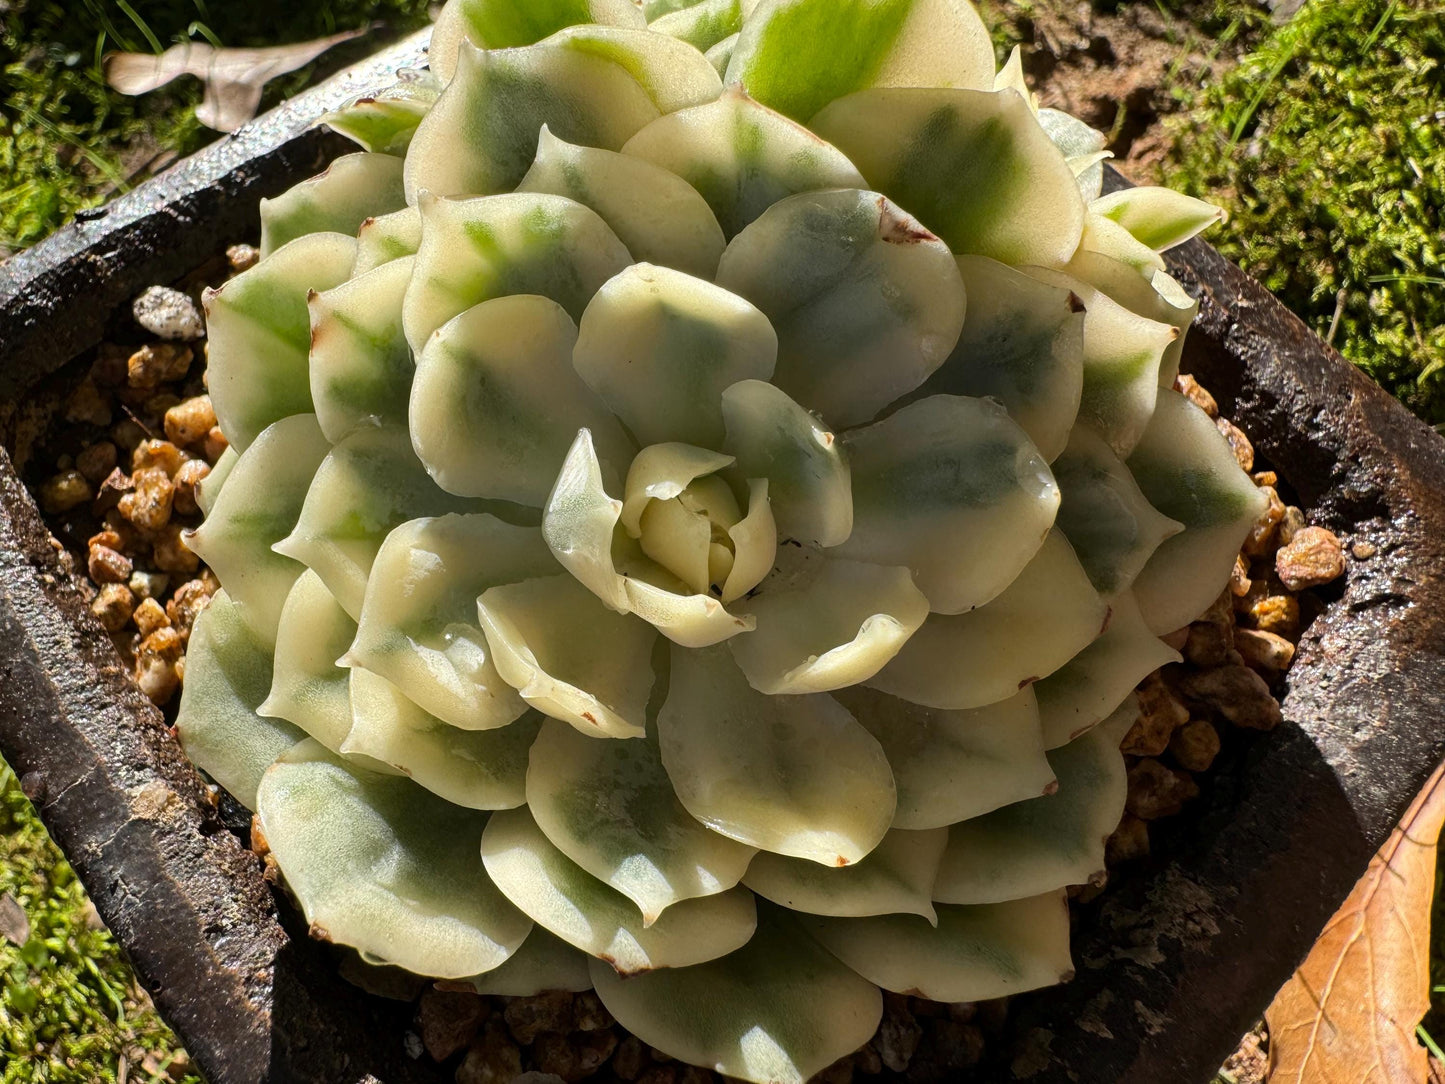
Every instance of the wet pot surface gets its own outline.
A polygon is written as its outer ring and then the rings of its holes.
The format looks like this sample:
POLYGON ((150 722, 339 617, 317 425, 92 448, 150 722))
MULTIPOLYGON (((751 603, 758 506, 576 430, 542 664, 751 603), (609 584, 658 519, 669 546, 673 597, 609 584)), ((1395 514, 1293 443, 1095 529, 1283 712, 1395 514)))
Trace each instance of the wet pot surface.
MULTIPOLYGON (((1203 796, 1171 827, 1162 858, 1129 870, 1082 916, 1073 943, 1078 975, 1070 985, 1012 999, 1007 1041, 993 1043, 975 1079, 1148 1083, 1206 1080, 1300 959, 1445 749, 1438 720, 1445 709, 1445 443, 1310 333, 1262 288, 1197 240, 1168 253, 1169 271, 1203 301, 1183 361, 1249 436, 1311 518, 1372 557, 1351 562, 1344 585, 1303 636, 1283 704, 1285 723, 1211 776, 1203 796)), ((278 1081, 443 1081, 451 1072, 405 1052, 412 1005, 368 995, 338 977, 333 951, 310 940, 293 908, 282 906, 150 704, 132 682, 74 584, 7 454, 0 450, 0 750, 19 773, 38 773, 40 811, 163 1011, 214 1084, 278 1081)), ((413 40, 317 89, 0 268, 0 435, 12 453, 37 407, 37 388, 69 360, 102 340, 110 312, 146 286, 176 280, 252 229, 258 201, 317 171, 348 145, 307 125, 330 106, 386 83, 391 72, 421 59, 413 40)))

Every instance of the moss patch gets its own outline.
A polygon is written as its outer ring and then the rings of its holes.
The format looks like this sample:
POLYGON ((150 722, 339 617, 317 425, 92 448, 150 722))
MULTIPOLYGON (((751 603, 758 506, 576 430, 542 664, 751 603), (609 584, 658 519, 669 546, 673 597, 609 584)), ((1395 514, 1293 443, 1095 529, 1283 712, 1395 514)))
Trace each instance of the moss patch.
POLYGON ((311 3, 269 0, 222 4, 196 0, 18 0, 0 7, 0 143, 0 257, 40 240, 84 207, 95 205, 129 189, 175 158, 195 150, 217 136, 196 123, 193 108, 202 93, 198 81, 187 76, 150 95, 132 99, 108 89, 101 74, 101 58, 110 51, 158 52, 176 42, 191 40, 234 46, 264 46, 303 40, 375 23, 379 31, 325 54, 318 62, 269 83, 263 109, 306 86, 321 69, 333 70, 378 48, 381 39, 425 25, 427 0, 323 0, 311 3))
POLYGON ((9 894, 25 911, 31 934, 22 946, 0 939, 0 1065, 4 1084, 91 1084, 116 1081, 124 1057, 129 1081, 168 1081, 174 1084, 200 1084, 178 1042, 138 985, 114 938, 101 925, 76 876, 48 836, 10 768, 0 760, 0 894, 9 894))
POLYGON ((1272 291, 1334 345, 1429 422, 1445 423, 1445 128, 1440 110, 1445 100, 1445 23, 1436 0, 1309 0, 1295 17, 1198 96, 1191 109, 1168 122, 1173 145, 1166 183, 1228 206, 1233 220, 1209 233, 1210 240, 1272 291))

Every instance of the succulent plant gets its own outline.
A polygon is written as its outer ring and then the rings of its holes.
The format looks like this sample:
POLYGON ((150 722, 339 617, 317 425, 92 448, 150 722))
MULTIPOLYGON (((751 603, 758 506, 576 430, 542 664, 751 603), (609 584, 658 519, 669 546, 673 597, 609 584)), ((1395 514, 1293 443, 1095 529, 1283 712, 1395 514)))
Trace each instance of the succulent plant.
POLYGON ((201 490, 207 517, 191 541, 224 585, 192 633, 178 731, 192 758, 244 805, 316 934, 417 973, 507 995, 592 987, 625 1028, 675 1057, 753 1081, 799 1081, 867 1041, 881 1018, 880 987, 950 1002, 1008 995, 1070 974, 1065 886, 1096 878, 1125 797, 1119 738, 1138 715, 1131 689, 1176 654, 1159 638, 1195 618, 1220 592, 1261 499, 1211 421, 1172 387, 1194 305, 1157 255, 1216 220, 1216 208, 1156 187, 1101 194, 1103 137, 1064 113, 1036 107, 1016 55, 997 73, 988 33, 965 0, 451 0, 433 33, 430 69, 327 119, 366 147, 262 206, 263 260, 207 296, 211 395, 231 448, 201 490))

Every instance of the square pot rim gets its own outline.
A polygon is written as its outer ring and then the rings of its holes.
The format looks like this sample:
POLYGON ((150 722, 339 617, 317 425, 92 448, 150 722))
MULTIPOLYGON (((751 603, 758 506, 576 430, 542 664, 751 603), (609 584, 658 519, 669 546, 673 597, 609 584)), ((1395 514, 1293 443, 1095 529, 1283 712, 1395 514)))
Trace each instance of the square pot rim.
MULTIPOLYGON (((1009 1039, 993 1045, 978 1079, 1115 1080, 1127 1084, 1206 1080, 1304 954, 1445 751, 1445 747, 1445 442, 1321 341, 1253 280, 1198 239, 1166 254, 1170 270, 1202 303, 1188 342, 1191 367, 1320 523, 1375 552, 1351 563, 1342 592, 1307 630, 1288 680, 1283 727, 1255 742, 1238 771, 1210 786, 1170 856, 1113 886, 1075 942, 1075 982, 1014 999, 1009 1039)), ((36 805, 161 1008, 214 1084, 282 1079, 423 1081, 439 1078, 377 1041, 355 1048, 352 1038, 407 1026, 406 1014, 339 981, 327 955, 278 915, 253 858, 223 826, 201 780, 123 670, 53 548, 37 510, 0 448, 0 675, 0 750, 20 773, 37 772, 46 790, 36 805)), ((150 284, 170 281, 214 251, 217 239, 251 232, 257 200, 309 175, 352 145, 310 125, 330 107, 385 86, 397 69, 424 63, 425 31, 342 73, 0 266, 0 411, 51 370, 100 340, 110 311, 150 284)))

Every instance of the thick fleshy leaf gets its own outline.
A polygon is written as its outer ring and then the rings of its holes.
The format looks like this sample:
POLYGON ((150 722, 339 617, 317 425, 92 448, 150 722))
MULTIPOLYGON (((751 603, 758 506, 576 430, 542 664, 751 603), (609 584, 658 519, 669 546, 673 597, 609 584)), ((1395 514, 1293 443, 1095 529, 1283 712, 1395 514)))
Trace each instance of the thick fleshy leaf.
POLYGON ((731 603, 745 596, 761 583, 775 564, 778 543, 776 523, 772 514, 768 479, 749 478, 748 482, 749 496, 747 511, 743 518, 727 530, 734 556, 729 572, 720 589, 721 601, 731 603))
POLYGON ((214 506, 224 484, 240 457, 240 453, 232 447, 228 446, 212 466, 209 474, 197 484, 195 492, 197 504, 204 515, 208 516, 214 506))
POLYGON ((299 727, 333 752, 338 752, 352 724, 349 672, 336 664, 354 639, 356 626, 315 573, 307 569, 297 579, 285 601, 278 630, 272 685, 267 699, 256 709, 262 716, 284 719, 299 727))
POLYGON ((1116 260, 1127 265, 1143 276, 1152 275, 1155 271, 1164 269, 1162 257, 1138 240, 1117 222, 1100 214, 1091 208, 1086 214, 1084 228, 1080 243, 1080 252, 1090 252, 1116 260))
POLYGON ((432 13, 433 19, 427 46, 429 70, 443 87, 455 77, 458 54, 463 44, 469 41, 467 22, 460 3, 449 0, 439 10, 432 13))
POLYGON ((1184 626, 1206 610, 1226 585, 1240 546, 1264 508, 1266 497, 1242 470, 1211 419, 1180 393, 1161 388, 1154 418, 1127 464, 1149 502, 1162 513, 1184 524, 1185 530, 1162 543, 1134 582, 1134 592, 1149 628, 1160 635, 1184 626))
POLYGON ((1069 980, 1074 973, 1069 951, 1069 907, 1063 892, 1050 892, 1044 895, 999 904, 965 907, 939 906, 936 928, 925 919, 905 914, 858 919, 803 918, 804 927, 847 966, 885 989, 942 1002, 971 1002, 1003 997, 1069 980))
POLYGON ((935 901, 956 904, 987 904, 1033 896, 1075 884, 1102 881, 1105 871, 1105 841, 1115 830, 1123 813, 1127 787, 1125 762, 1118 748, 1122 734, 1116 727, 1103 726, 1049 753, 1049 761, 1058 780, 1058 790, 952 826, 933 891, 935 901))
POLYGON ((545 125, 565 141, 617 151, 634 134, 661 115, 716 99, 722 85, 714 68, 698 50, 675 38, 641 29, 592 25, 571 26, 532 46, 482 51, 467 43, 460 47, 456 75, 418 128, 407 157, 405 176, 408 196, 414 200, 423 189, 442 195, 499 193, 515 189, 533 161, 540 129, 545 125))
POLYGON ((1000 595, 977 609, 954 615, 932 614, 888 666, 868 682, 871 686, 919 704, 948 709, 974 708, 1011 698, 1022 688, 1058 669, 1100 635, 1109 610, 1093 586, 1068 540, 1057 530, 1051 531, 1033 559, 1000 595))
POLYGON ((536 159, 516 190, 565 196, 596 211, 626 246, 635 260, 673 268, 691 275, 712 279, 726 243, 712 210, 694 188, 673 173, 640 158, 598 148, 573 145, 542 128, 536 159))
POLYGON ((387 534, 399 524, 414 518, 478 510, 478 504, 444 492, 433 483, 413 451, 406 429, 366 427, 355 431, 332 448, 316 471, 294 530, 273 548, 315 570, 352 619, 359 618, 371 565, 387 534))
POLYGON ((723 448, 737 459, 737 475, 748 478, 767 478, 770 507, 780 536, 809 545, 828 547, 840 544, 851 534, 853 518, 852 491, 848 464, 834 434, 810 413, 775 386, 762 380, 741 381, 724 390, 721 401, 726 433, 723 448))
POLYGON ((773 382, 796 400, 840 427, 871 420, 883 407, 918 387, 949 356, 964 323, 965 297, 957 266, 946 245, 885 197, 860 189, 798 194, 776 203, 737 235, 728 246, 718 267, 717 284, 757 304, 777 331, 778 357, 773 382))
POLYGON ((460 41, 465 40, 482 49, 510 48, 534 44, 569 26, 589 23, 640 28, 646 23, 634 0, 528 0, 524 4, 513 0, 450 0, 436 24, 428 57, 432 70, 449 80, 454 74, 460 41))
POLYGON ((422 240, 404 310, 404 326, 414 353, 420 354, 431 334, 455 316, 489 299, 515 294, 538 294, 556 301, 577 321, 601 284, 633 262, 626 248, 593 210, 565 198, 537 193, 516 193, 477 199, 455 200, 424 198, 421 202, 422 240))
POLYGON ((417 974, 448 978, 467 978, 500 965, 525 939, 532 924, 497 891, 483 868, 478 848, 487 814, 456 807, 403 778, 382 776, 345 764, 315 741, 298 744, 268 771, 260 784, 257 813, 268 844, 316 937, 359 949, 366 957, 399 966, 417 974))
POLYGON ((366 588, 356 636, 344 661, 384 676, 427 712, 463 730, 487 730, 506 725, 524 713, 526 703, 498 674, 477 619, 476 598, 488 588, 554 573, 557 567, 536 528, 513 526, 487 514, 421 518, 399 525, 388 534, 378 552, 366 588))
POLYGON ((685 1062, 710 1067, 725 1075, 760 1084, 802 1084, 823 1068, 866 1043, 877 1028, 883 1009, 879 991, 813 942, 783 910, 760 906, 757 932, 745 946, 718 960, 688 968, 622 978, 597 960, 589 963, 598 996, 623 1026, 646 1043, 685 1062))
POLYGON ((1097 197, 1102 190, 1103 172, 1103 163, 1114 157, 1113 152, 1101 150, 1081 155, 1068 157, 1067 161, 1080 185, 1080 190, 1087 202, 1097 197))
POLYGON ((724 75, 740 38, 740 33, 731 35, 721 40, 706 51, 705 56, 714 67, 720 75, 724 75))
POLYGON ((893 824, 896 829, 919 830, 942 827, 1045 792, 1054 779, 1046 759, 1035 695, 1027 688, 998 703, 966 711, 932 709, 859 685, 833 694, 880 742, 891 766, 899 797, 893 824))
POLYGON ((1158 253, 1181 244, 1226 217, 1223 209, 1168 188, 1147 186, 1122 189, 1092 202, 1092 210, 1118 223, 1139 241, 1158 253))
POLYGON ((593 392, 578 378, 571 361, 578 328, 559 303, 536 294, 520 294, 488 300, 452 318, 431 336, 417 358, 409 412, 413 447, 435 481, 444 491, 463 496, 502 500, 541 508, 579 428, 590 428, 606 460, 620 466, 630 460, 633 448, 626 434, 593 392))
POLYGON ((416 131, 406 157, 405 178, 407 200, 415 203, 424 191, 440 196, 489 195, 513 191, 535 158, 538 134, 544 125, 569 142, 618 150, 627 139, 661 114, 642 86, 618 63, 556 43, 483 51, 463 42, 458 53, 456 74, 416 131))
POLYGON ((459 3, 448 0, 436 15, 431 30, 428 43, 428 68, 443 86, 455 77, 458 55, 464 43, 469 41, 467 23, 459 3))
POLYGON ((696 479, 716 473, 734 462, 733 457, 679 441, 647 445, 633 460, 628 470, 620 521, 624 529, 635 539, 642 534, 641 519, 649 502, 676 499, 696 479))
POLYGON ((707 200, 727 238, 735 235, 777 201, 795 193, 834 188, 862 188, 867 186, 855 167, 838 151, 806 128, 757 103, 736 88, 729 88, 715 101, 667 115, 649 124, 623 146, 623 153, 645 159, 682 177, 707 200))
POLYGON ((208 388, 219 423, 232 446, 243 452, 269 424, 289 416, 312 412, 308 360, 311 332, 307 293, 333 288, 348 278, 355 260, 357 241, 337 233, 317 233, 301 237, 204 296, 208 336, 208 388))
POLYGON ((362 223, 357 235, 356 261, 351 276, 357 277, 388 262, 416 254, 421 244, 422 226, 420 210, 414 206, 408 206, 398 211, 369 219, 362 223))
POLYGON ((1076 177, 1081 193, 1087 203, 1099 197, 1103 181, 1103 159, 1110 156, 1104 149, 1108 138, 1084 122, 1061 110, 1045 108, 1037 111, 1038 121, 1048 136, 1065 156, 1076 177))
POLYGON ((602 471, 590 433, 584 430, 578 434, 559 474, 544 510, 542 530, 545 541, 561 565, 592 591, 609 607, 621 613, 629 613, 630 603, 624 581, 615 568, 612 549, 624 503, 609 495, 604 487, 602 471))
MULTIPOLYGON (((714 568, 721 577, 728 558, 723 555, 714 559, 713 542, 713 525, 710 519, 685 506, 682 498, 649 503, 640 520, 642 530, 638 548, 649 558, 678 579, 692 592, 707 593, 714 579, 714 568)), ((708 490, 720 489, 734 507, 736 502, 726 484, 719 479, 708 479, 708 490)), ((694 496, 698 487, 691 487, 688 496, 694 496)))
POLYGON ((272 676, 272 651, 247 625, 239 609, 223 589, 217 592, 193 624, 186 656, 186 676, 175 726, 178 737, 188 757, 249 810, 256 807, 256 791, 265 769, 306 734, 283 720, 262 718, 255 710, 270 692, 272 676))
POLYGON ((1126 457, 1138 442, 1153 414, 1164 355, 1180 333, 1174 326, 1140 316, 1093 287, 1062 272, 1032 267, 1028 273, 1051 285, 1072 291, 1084 303, 1084 326, 1083 388, 1078 416, 1080 421, 1090 424, 1121 458, 1126 457))
POLYGON ((1145 498, 1133 476, 1105 442, 1085 426, 1077 426, 1065 451, 1051 466, 1063 494, 1056 524, 1068 539, 1095 588, 1107 598, 1129 588, 1160 543, 1184 529, 1181 524, 1159 513, 1145 498))
POLYGON ((990 35, 973 5, 964 0, 763 0, 744 22, 741 37, 727 71, 728 83, 740 83, 757 100, 805 124, 829 102, 868 87, 991 87, 996 67, 990 35))
POLYGON ((415 365, 402 328, 403 300, 412 274, 414 258, 404 257, 381 265, 324 292, 312 294, 309 301, 311 326, 310 386, 318 422, 329 442, 336 443, 360 425, 403 424, 415 365))
POLYGON ((486 973, 464 980, 464 984, 480 994, 514 997, 528 997, 548 991, 582 992, 592 988, 587 955, 540 926, 534 925, 523 944, 500 966, 486 973))
POLYGON ((622 67, 642 86, 662 115, 715 100, 723 90, 720 78, 698 49, 669 35, 638 29, 589 24, 575 26, 559 32, 548 40, 587 55, 604 58, 622 67))
POLYGON ((1042 283, 986 256, 961 256, 956 260, 967 295, 968 316, 952 353, 915 395, 920 398, 939 393, 996 398, 1032 440, 1046 461, 1052 462, 1064 448, 1077 416, 1083 384, 1084 316, 1081 301, 1072 292, 1042 283))
POLYGON ((672 651, 671 687, 657 720, 663 760, 680 801, 694 817, 718 832, 752 846, 833 866, 847 865, 862 859, 882 838, 891 823, 896 803, 894 781, 881 745, 836 700, 824 694, 774 698, 753 690, 725 648, 672 651))
POLYGON ((497 730, 469 731, 453 727, 420 708, 387 679, 357 667, 349 671, 353 722, 338 751, 349 757, 361 756, 392 767, 453 804, 476 809, 509 809, 524 804, 528 753, 543 721, 535 711, 497 730))
POLYGON ((1133 593, 1126 591, 1110 600, 1110 621, 1103 634, 1066 665, 1035 685, 1046 748, 1054 749, 1089 731, 1115 712, 1141 680, 1164 664, 1180 661, 1180 655, 1153 634, 1145 623, 1133 593))
POLYGON ((1067 269, 1071 275, 1095 287, 1129 310, 1149 319, 1174 326, 1180 334, 1165 351, 1159 370, 1159 387, 1171 388, 1178 373, 1186 333, 1199 308, 1199 302, 1187 294, 1175 279, 1161 271, 1144 276, 1127 265, 1103 255, 1082 250, 1070 262, 1067 269))
POLYGON ((900 650, 928 616, 928 600, 914 584, 909 568, 833 558, 818 551, 788 548, 771 576, 739 610, 756 618, 756 630, 728 642, 734 657, 755 690, 772 695, 814 693, 851 686, 874 676, 900 650))
POLYGON ((888 565, 908 565, 935 612, 954 614, 979 606, 1000 594, 1036 554, 1052 524, 1059 501, 1058 487, 1038 450, 1000 404, 986 399, 939 395, 912 403, 871 426, 845 434, 842 442, 852 470, 854 521, 852 534, 838 549, 838 555, 888 565))
POLYGON ((957 253, 989 256, 1008 264, 1064 265, 1076 250, 1083 226, 1084 202, 1064 156, 1046 136, 1025 101, 1017 92, 953 89, 892 88, 864 90, 829 104, 810 123, 811 128, 848 155, 867 179, 869 185, 907 209, 957 253))
POLYGON ((653 21, 674 12, 683 10, 701 2, 701 0, 642 0, 642 7, 645 18, 650 26, 653 21))
POLYGON ((661 760, 655 730, 639 741, 599 741, 561 723, 549 720, 532 749, 527 773, 526 804, 549 841, 585 870, 629 898, 640 909, 646 926, 680 900, 724 892, 737 884, 756 850, 713 832, 690 816, 676 797, 661 760))
POLYGON ((1003 66, 997 70, 990 89, 997 91, 1008 89, 1014 90, 1026 101, 1032 111, 1037 115, 1038 111, 1037 96, 1030 91, 1023 70, 1021 46, 1015 45, 1011 50, 1009 55, 1003 66))
POLYGON ((778 537, 767 496, 767 479, 749 479, 748 509, 745 516, 732 487, 715 472, 732 465, 734 458, 683 443, 662 443, 643 448, 629 469, 620 521, 629 536, 637 540, 638 550, 680 581, 686 590, 705 593, 716 590, 723 604, 742 597, 765 578, 774 565, 778 537))
POLYGON ((263 645, 274 646, 281 610, 291 586, 305 568, 296 561, 273 551, 273 545, 287 537, 296 525, 315 474, 330 449, 312 413, 288 416, 268 427, 235 462, 203 524, 187 537, 187 545, 204 560, 222 581, 263 645))
POLYGON ((905 913, 935 919, 930 895, 948 833, 943 827, 921 831, 891 830, 862 861, 841 869, 765 851, 757 854, 748 869, 743 883, 759 895, 789 909, 817 915, 852 917, 905 913))
POLYGON ((607 606, 621 613, 635 613, 673 641, 687 647, 701 647, 717 643, 754 627, 753 619, 731 614, 716 597, 692 593, 683 583, 645 559, 625 576, 614 565, 613 541, 627 538, 617 529, 624 504, 607 494, 589 431, 580 431, 564 464, 544 511, 542 533, 557 560, 607 606), (656 583, 640 578, 643 573, 668 582, 656 583))
POLYGON ((632 265, 603 285, 582 315, 573 361, 578 374, 644 445, 675 441, 708 447, 718 447, 724 435, 721 393, 737 380, 770 378, 777 358, 778 338, 765 315, 746 300, 715 284, 672 269, 645 263, 632 265))
POLYGON ((757 0, 700 0, 702 1, 658 17, 649 23, 650 29, 679 39, 705 52, 726 39, 737 36, 742 28, 745 8, 755 6, 757 0))
MULTIPOLYGON (((1123 303, 1137 311, 1145 311, 1150 308, 1162 322, 1170 323, 1179 330, 1179 335, 1165 354, 1160 370, 1160 387, 1171 389, 1179 373, 1185 335, 1200 307, 1199 299, 1192 297, 1175 278, 1162 271, 1157 271, 1150 278, 1151 295, 1146 293, 1138 303, 1131 299, 1123 303)), ((1119 297, 1129 296, 1121 291, 1119 297)))
POLYGON ((404 156, 419 123, 440 93, 442 83, 432 75, 402 81, 378 94, 362 97, 324 115, 318 123, 326 125, 369 151, 404 156))
MULTIPOLYGON (((673 500, 649 503, 642 516, 642 534, 635 548, 642 555, 627 563, 645 577, 649 575, 658 587, 680 594, 693 595, 711 594, 714 582, 720 582, 730 571, 726 545, 712 543, 713 525, 709 519, 684 505, 684 497, 673 500)), ((731 500, 731 492, 721 480, 707 479, 709 491, 720 488, 731 500)), ((694 498, 699 487, 693 486, 687 495, 694 498)))
POLYGON ((570 575, 539 578, 485 590, 478 601, 478 613, 498 672, 530 705, 551 716, 569 723, 588 736, 618 738, 640 737, 644 732, 645 709, 653 682, 651 657, 655 633, 646 623, 606 608, 570 575))
POLYGON ((680 968, 710 960, 738 949, 752 936, 756 921, 752 894, 741 888, 676 903, 648 926, 633 901, 580 868, 550 842, 525 807, 492 815, 482 840, 482 854, 488 874, 511 901, 537 923, 570 944, 606 962, 617 973, 629 975, 661 968, 680 968))
POLYGON ((710 594, 688 594, 693 589, 664 569, 644 559, 631 564, 631 571, 622 577, 630 613, 636 614, 673 642, 686 648, 706 648, 738 634, 753 631, 753 619, 745 614, 733 614, 710 594))
POLYGON ((321 232, 330 232, 354 236, 366 218, 396 211, 406 205, 402 185, 403 159, 390 154, 364 152, 340 156, 320 173, 293 186, 280 196, 260 201, 261 233, 261 253, 263 258, 298 237, 321 232))

